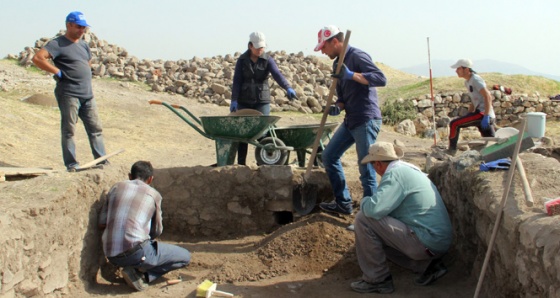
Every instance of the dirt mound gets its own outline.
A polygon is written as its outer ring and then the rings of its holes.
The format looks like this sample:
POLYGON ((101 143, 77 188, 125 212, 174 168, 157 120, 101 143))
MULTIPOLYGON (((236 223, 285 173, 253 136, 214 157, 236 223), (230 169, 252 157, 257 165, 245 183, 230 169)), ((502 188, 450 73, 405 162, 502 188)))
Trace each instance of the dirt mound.
POLYGON ((354 234, 344 228, 352 221, 344 218, 339 219, 325 214, 315 214, 304 220, 284 226, 266 237, 255 245, 257 249, 234 260, 229 260, 222 264, 221 268, 207 277, 211 280, 230 283, 234 282, 253 281, 263 280, 285 275, 294 274, 320 275, 335 272, 347 278, 354 277, 360 274, 353 247, 354 243, 354 234), (239 267, 239 263, 256 263, 257 258, 260 262, 258 266, 239 267))
POLYGON ((30 96, 22 99, 22 101, 27 103, 50 107, 57 107, 58 105, 56 99, 52 96, 41 94, 34 94, 30 96))

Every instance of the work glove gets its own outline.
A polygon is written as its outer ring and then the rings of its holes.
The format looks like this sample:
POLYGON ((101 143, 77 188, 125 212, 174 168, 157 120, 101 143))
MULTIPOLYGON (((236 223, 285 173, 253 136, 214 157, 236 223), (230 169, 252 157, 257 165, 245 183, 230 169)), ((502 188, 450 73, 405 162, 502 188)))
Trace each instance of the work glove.
POLYGON ((297 97, 295 90, 292 88, 288 88, 287 91, 287 96, 289 100, 293 100, 298 98, 297 97))
POLYGON ((482 129, 488 129, 490 125, 490 117, 488 115, 484 115, 482 119, 481 124, 482 129))
POLYGON ((55 74, 54 73, 53 78, 56 79, 54 80, 58 82, 62 80, 62 71, 60 70, 55 74))
POLYGON ((230 112, 234 112, 237 111, 238 107, 238 105, 237 100, 233 100, 232 102, 231 100, 230 108, 230 112))
MULTIPOLYGON (((352 80, 354 73, 355 72, 350 71, 345 64, 343 64, 338 74, 332 74, 331 77, 336 78, 342 80, 352 80)), ((336 72, 336 67, 335 70, 336 72)))
POLYGON ((340 114, 341 112, 341 110, 339 106, 335 104, 336 105, 331 105, 329 109, 329 115, 334 116, 336 116, 340 114))

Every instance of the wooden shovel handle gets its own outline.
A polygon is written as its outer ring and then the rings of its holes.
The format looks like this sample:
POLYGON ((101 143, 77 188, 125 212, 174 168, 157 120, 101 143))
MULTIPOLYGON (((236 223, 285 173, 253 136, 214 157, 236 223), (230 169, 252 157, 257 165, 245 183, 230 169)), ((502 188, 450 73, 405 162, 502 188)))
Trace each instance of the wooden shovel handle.
MULTIPOLYGON (((323 134, 324 126, 326 122, 334 94, 336 91, 336 86, 338 82, 338 78, 333 78, 330 88, 326 106, 324 110, 320 125, 318 129, 316 137, 313 146, 312 154, 311 154, 306 171, 304 175, 304 179, 308 178, 310 174, 317 152, 319 144, 323 134)), ((351 33, 351 31, 347 29, 345 36, 341 53, 339 54, 337 66, 335 74, 339 74, 343 64, 351 33)))

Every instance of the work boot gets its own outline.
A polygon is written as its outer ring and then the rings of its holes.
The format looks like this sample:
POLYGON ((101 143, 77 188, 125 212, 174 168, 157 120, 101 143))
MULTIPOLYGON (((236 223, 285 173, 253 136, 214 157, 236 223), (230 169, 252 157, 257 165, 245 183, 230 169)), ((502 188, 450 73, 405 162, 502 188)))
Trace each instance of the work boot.
POLYGON ((441 258, 433 259, 428 266, 424 272, 414 282, 418 285, 426 286, 432 283, 447 273, 448 271, 441 258))
POLYGON ((391 274, 384 280, 380 282, 372 283, 362 280, 355 282, 351 283, 351 287, 353 291, 361 293, 375 293, 386 294, 394 292, 393 280, 391 274))
POLYGON ((124 279, 128 286, 136 290, 137 291, 142 291, 149 286, 148 285, 144 280, 143 277, 143 274, 136 269, 132 267, 124 267, 122 270, 122 274, 124 279))
POLYGON ((319 204, 319 207, 323 210, 327 212, 340 214, 343 215, 352 215, 353 211, 353 210, 350 203, 347 208, 343 207, 336 202, 334 201, 329 203, 323 202, 319 204))

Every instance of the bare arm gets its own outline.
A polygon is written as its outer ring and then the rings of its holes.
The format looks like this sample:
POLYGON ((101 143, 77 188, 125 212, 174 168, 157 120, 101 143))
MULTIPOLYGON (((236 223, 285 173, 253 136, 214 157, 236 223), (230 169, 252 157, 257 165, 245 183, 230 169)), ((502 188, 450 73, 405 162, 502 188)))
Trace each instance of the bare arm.
POLYGON ((468 111, 469 113, 473 113, 475 110, 475 108, 473 104, 471 102, 469 105, 468 111))
POLYGON ((487 88, 484 88, 480 90, 480 94, 483 96, 485 104, 485 109, 484 114, 486 115, 490 115, 490 111, 492 103, 492 96, 487 88))
POLYGON ((60 71, 57 67, 50 63, 50 60, 52 57, 48 51, 43 48, 42 48, 35 54, 32 60, 33 63, 39 68, 45 71, 49 72, 53 74, 56 74, 60 71))

